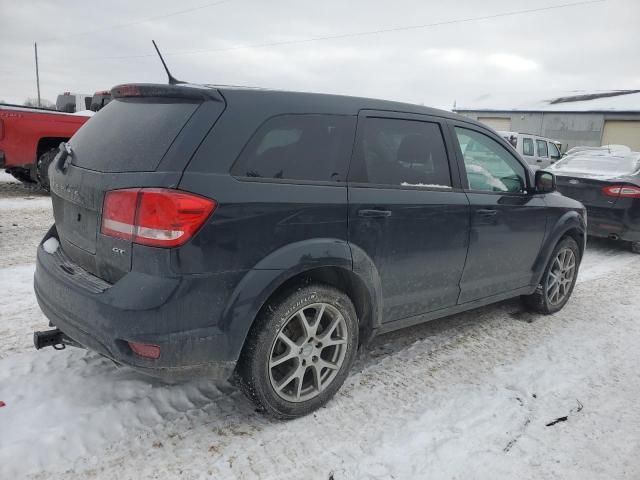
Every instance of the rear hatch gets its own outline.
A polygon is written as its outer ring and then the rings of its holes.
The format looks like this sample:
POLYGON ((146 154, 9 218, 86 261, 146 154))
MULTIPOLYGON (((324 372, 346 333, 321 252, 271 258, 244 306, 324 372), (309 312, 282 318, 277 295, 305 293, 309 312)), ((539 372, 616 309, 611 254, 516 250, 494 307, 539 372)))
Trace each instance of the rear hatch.
POLYGON ((63 251, 70 260, 89 272, 111 283, 115 282, 131 269, 133 245, 130 240, 103 235, 100 231, 103 202, 106 192, 119 189, 142 187, 176 188, 183 171, 195 151, 224 109, 224 101, 216 89, 144 84, 119 86, 112 90, 113 101, 88 121, 69 141, 71 156, 59 156, 50 169, 51 194, 56 227, 63 251))

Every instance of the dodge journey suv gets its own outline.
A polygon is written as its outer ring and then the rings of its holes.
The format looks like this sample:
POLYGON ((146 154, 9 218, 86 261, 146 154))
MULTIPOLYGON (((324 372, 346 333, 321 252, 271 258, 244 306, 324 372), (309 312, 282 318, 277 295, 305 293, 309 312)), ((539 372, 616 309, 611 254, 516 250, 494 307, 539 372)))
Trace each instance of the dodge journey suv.
POLYGON ((517 296, 535 312, 556 313, 571 296, 585 244, 585 211, 580 203, 556 193, 553 173, 532 172, 502 137, 479 123, 451 113, 413 105, 353 97, 210 86, 129 84, 112 89, 113 101, 86 123, 60 150, 49 171, 55 222, 38 249, 35 289, 40 306, 55 328, 33 334, 36 347, 78 345, 147 374, 168 378, 198 375, 235 382, 260 409, 281 419, 308 414, 331 399, 346 378, 359 346, 375 335, 517 296))

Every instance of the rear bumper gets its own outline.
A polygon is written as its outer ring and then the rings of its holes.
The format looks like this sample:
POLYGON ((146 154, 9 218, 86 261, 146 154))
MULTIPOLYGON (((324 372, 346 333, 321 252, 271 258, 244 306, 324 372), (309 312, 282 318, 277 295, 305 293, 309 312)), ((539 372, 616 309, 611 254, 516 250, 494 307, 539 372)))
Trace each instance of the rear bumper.
MULTIPOLYGON (((106 284, 93 276, 93 282, 78 266, 72 274, 67 264, 62 268, 61 255, 46 253, 41 245, 38 249, 34 286, 37 299, 42 310, 52 323, 66 335, 83 346, 113 360, 143 373, 169 380, 203 375, 215 380, 223 381, 231 378, 239 353, 230 346, 237 343, 229 341, 229 331, 218 323, 231 288, 236 282, 233 274, 191 277, 157 277, 131 272, 114 285, 106 284), (128 345, 129 341, 159 345, 161 353, 157 361, 135 355, 128 345), (201 305, 207 305, 206 312, 201 305)), ((44 237, 55 236, 55 227, 44 237)))
POLYGON ((599 237, 615 238, 626 241, 636 242, 640 242, 640 219, 636 220, 630 216, 627 210, 612 208, 591 208, 587 207, 588 221, 588 235, 599 237))

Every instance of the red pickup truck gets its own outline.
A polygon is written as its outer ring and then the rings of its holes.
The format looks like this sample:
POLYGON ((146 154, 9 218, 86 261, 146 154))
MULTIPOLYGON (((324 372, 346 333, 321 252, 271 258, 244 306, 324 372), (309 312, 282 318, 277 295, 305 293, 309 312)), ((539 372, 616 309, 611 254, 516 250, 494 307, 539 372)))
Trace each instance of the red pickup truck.
POLYGON ((46 190, 50 189, 47 175, 48 167, 58 151, 58 147, 60 143, 68 140, 90 117, 93 112, 85 114, 72 114, 37 108, 12 105, 0 104, 0 167, 24 183, 38 184, 46 190))

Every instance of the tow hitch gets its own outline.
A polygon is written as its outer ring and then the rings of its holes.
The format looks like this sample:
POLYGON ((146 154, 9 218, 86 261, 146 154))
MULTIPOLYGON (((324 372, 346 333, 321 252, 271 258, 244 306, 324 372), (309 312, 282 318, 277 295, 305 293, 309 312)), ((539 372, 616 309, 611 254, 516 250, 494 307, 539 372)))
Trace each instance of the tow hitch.
POLYGON ((48 331, 36 331, 33 335, 34 347, 39 350, 45 347, 51 346, 57 350, 61 350, 65 349, 67 344, 74 345, 75 343, 60 330, 56 328, 48 331))

